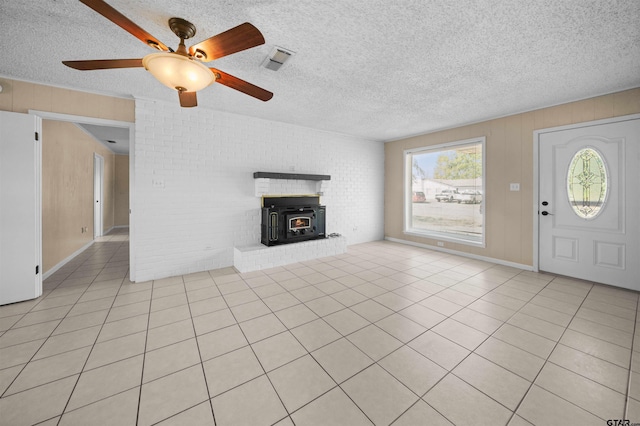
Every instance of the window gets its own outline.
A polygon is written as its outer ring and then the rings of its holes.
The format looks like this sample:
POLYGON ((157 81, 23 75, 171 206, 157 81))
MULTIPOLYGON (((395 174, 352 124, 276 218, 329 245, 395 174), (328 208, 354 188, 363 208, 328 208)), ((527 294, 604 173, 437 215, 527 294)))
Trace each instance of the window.
POLYGON ((484 199, 485 137, 472 139, 405 151, 405 233, 419 236, 480 246, 484 246, 484 199), (417 200, 415 194, 424 194, 424 199, 417 200))
POLYGON ((604 161, 600 154, 595 150, 591 148, 586 148, 577 152, 570 163, 567 179, 567 190, 569 201, 575 213, 580 217, 586 219, 591 219, 596 217, 600 212, 606 200, 607 190, 607 172, 604 161))

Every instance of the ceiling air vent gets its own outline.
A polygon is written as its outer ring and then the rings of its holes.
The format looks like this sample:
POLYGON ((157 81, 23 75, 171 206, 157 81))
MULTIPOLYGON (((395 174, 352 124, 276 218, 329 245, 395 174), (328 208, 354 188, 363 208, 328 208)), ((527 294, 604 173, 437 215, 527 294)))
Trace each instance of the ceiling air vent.
POLYGON ((266 68, 275 71, 279 70, 286 62, 288 60, 293 56, 294 52, 288 50, 280 47, 275 47, 270 53, 268 57, 264 60, 263 65, 266 68))

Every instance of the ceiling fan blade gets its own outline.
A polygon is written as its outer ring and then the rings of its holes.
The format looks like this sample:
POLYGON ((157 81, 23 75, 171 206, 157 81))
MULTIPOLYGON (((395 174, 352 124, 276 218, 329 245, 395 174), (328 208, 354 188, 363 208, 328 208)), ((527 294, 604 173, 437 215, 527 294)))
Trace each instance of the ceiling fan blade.
POLYGON ((265 39, 259 30, 254 26, 248 22, 235 27, 192 46, 189 49, 189 53, 193 56, 202 61, 207 62, 247 49, 260 45, 265 43, 265 39))
POLYGON ((168 47, 160 41, 133 22, 111 6, 102 0, 79 0, 84 4, 122 28, 146 44, 163 51, 169 51, 168 47))
POLYGON ((63 64, 69 67, 79 70, 97 70, 104 69, 127 68, 143 67, 142 59, 107 59, 103 60, 89 60, 67 61, 62 61, 63 64))
POLYGON ((252 84, 214 68, 210 68, 216 77, 216 82, 236 90, 263 101, 268 101, 273 97, 273 93, 252 84))
POLYGON ((197 97, 196 92, 180 91, 178 91, 179 95, 179 98, 181 107, 193 107, 197 106, 197 97))

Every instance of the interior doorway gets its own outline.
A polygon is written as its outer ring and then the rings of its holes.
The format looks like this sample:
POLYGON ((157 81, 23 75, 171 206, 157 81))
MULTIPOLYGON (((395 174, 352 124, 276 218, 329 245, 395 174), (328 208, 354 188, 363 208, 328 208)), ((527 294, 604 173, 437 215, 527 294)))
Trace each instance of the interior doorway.
MULTIPOLYGON (((136 272, 135 257, 135 216, 131 207, 135 196, 134 191, 134 144, 135 128, 134 123, 128 122, 64 114, 35 110, 29 110, 28 113, 34 115, 42 119, 47 120, 66 122, 77 124, 81 127, 86 125, 95 126, 100 126, 104 128, 113 128, 119 130, 124 130, 128 133, 129 145, 128 165, 129 175, 129 196, 129 261, 129 275, 131 281, 135 281, 136 272)), ((52 269, 45 274, 43 278, 45 278, 56 271, 52 269)), ((103 227, 96 227, 94 223, 94 234, 96 229, 100 229, 102 234, 103 227)), ((79 253, 75 253, 66 260, 69 260, 79 253)), ((43 141, 46 141, 46 134, 43 134, 43 141)), ((103 186, 104 184, 104 168, 103 170, 103 186)), ((94 198, 93 204, 103 204, 101 203, 96 203, 94 198)), ((95 213, 95 206, 92 212, 95 213)))

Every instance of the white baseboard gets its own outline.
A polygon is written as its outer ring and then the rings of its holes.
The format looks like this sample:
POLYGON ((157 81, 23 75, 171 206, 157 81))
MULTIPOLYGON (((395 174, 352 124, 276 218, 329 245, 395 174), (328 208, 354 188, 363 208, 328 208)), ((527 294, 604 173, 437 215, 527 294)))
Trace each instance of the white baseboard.
POLYGON ((103 236, 105 236, 107 235, 115 229, 129 228, 129 225, 116 225, 118 226, 113 226, 108 229, 107 231, 103 232, 103 236))
POLYGON ((49 270, 43 273, 43 281, 55 273, 67 263, 80 254, 88 248, 94 243, 94 239, 84 246, 73 253, 64 259, 49 270))
POLYGON ((385 240, 397 243, 409 245, 428 249, 469 258, 484 261, 528 271, 534 271, 533 266, 492 258, 454 250, 444 248, 420 243, 404 240, 389 237, 385 237, 385 240))

